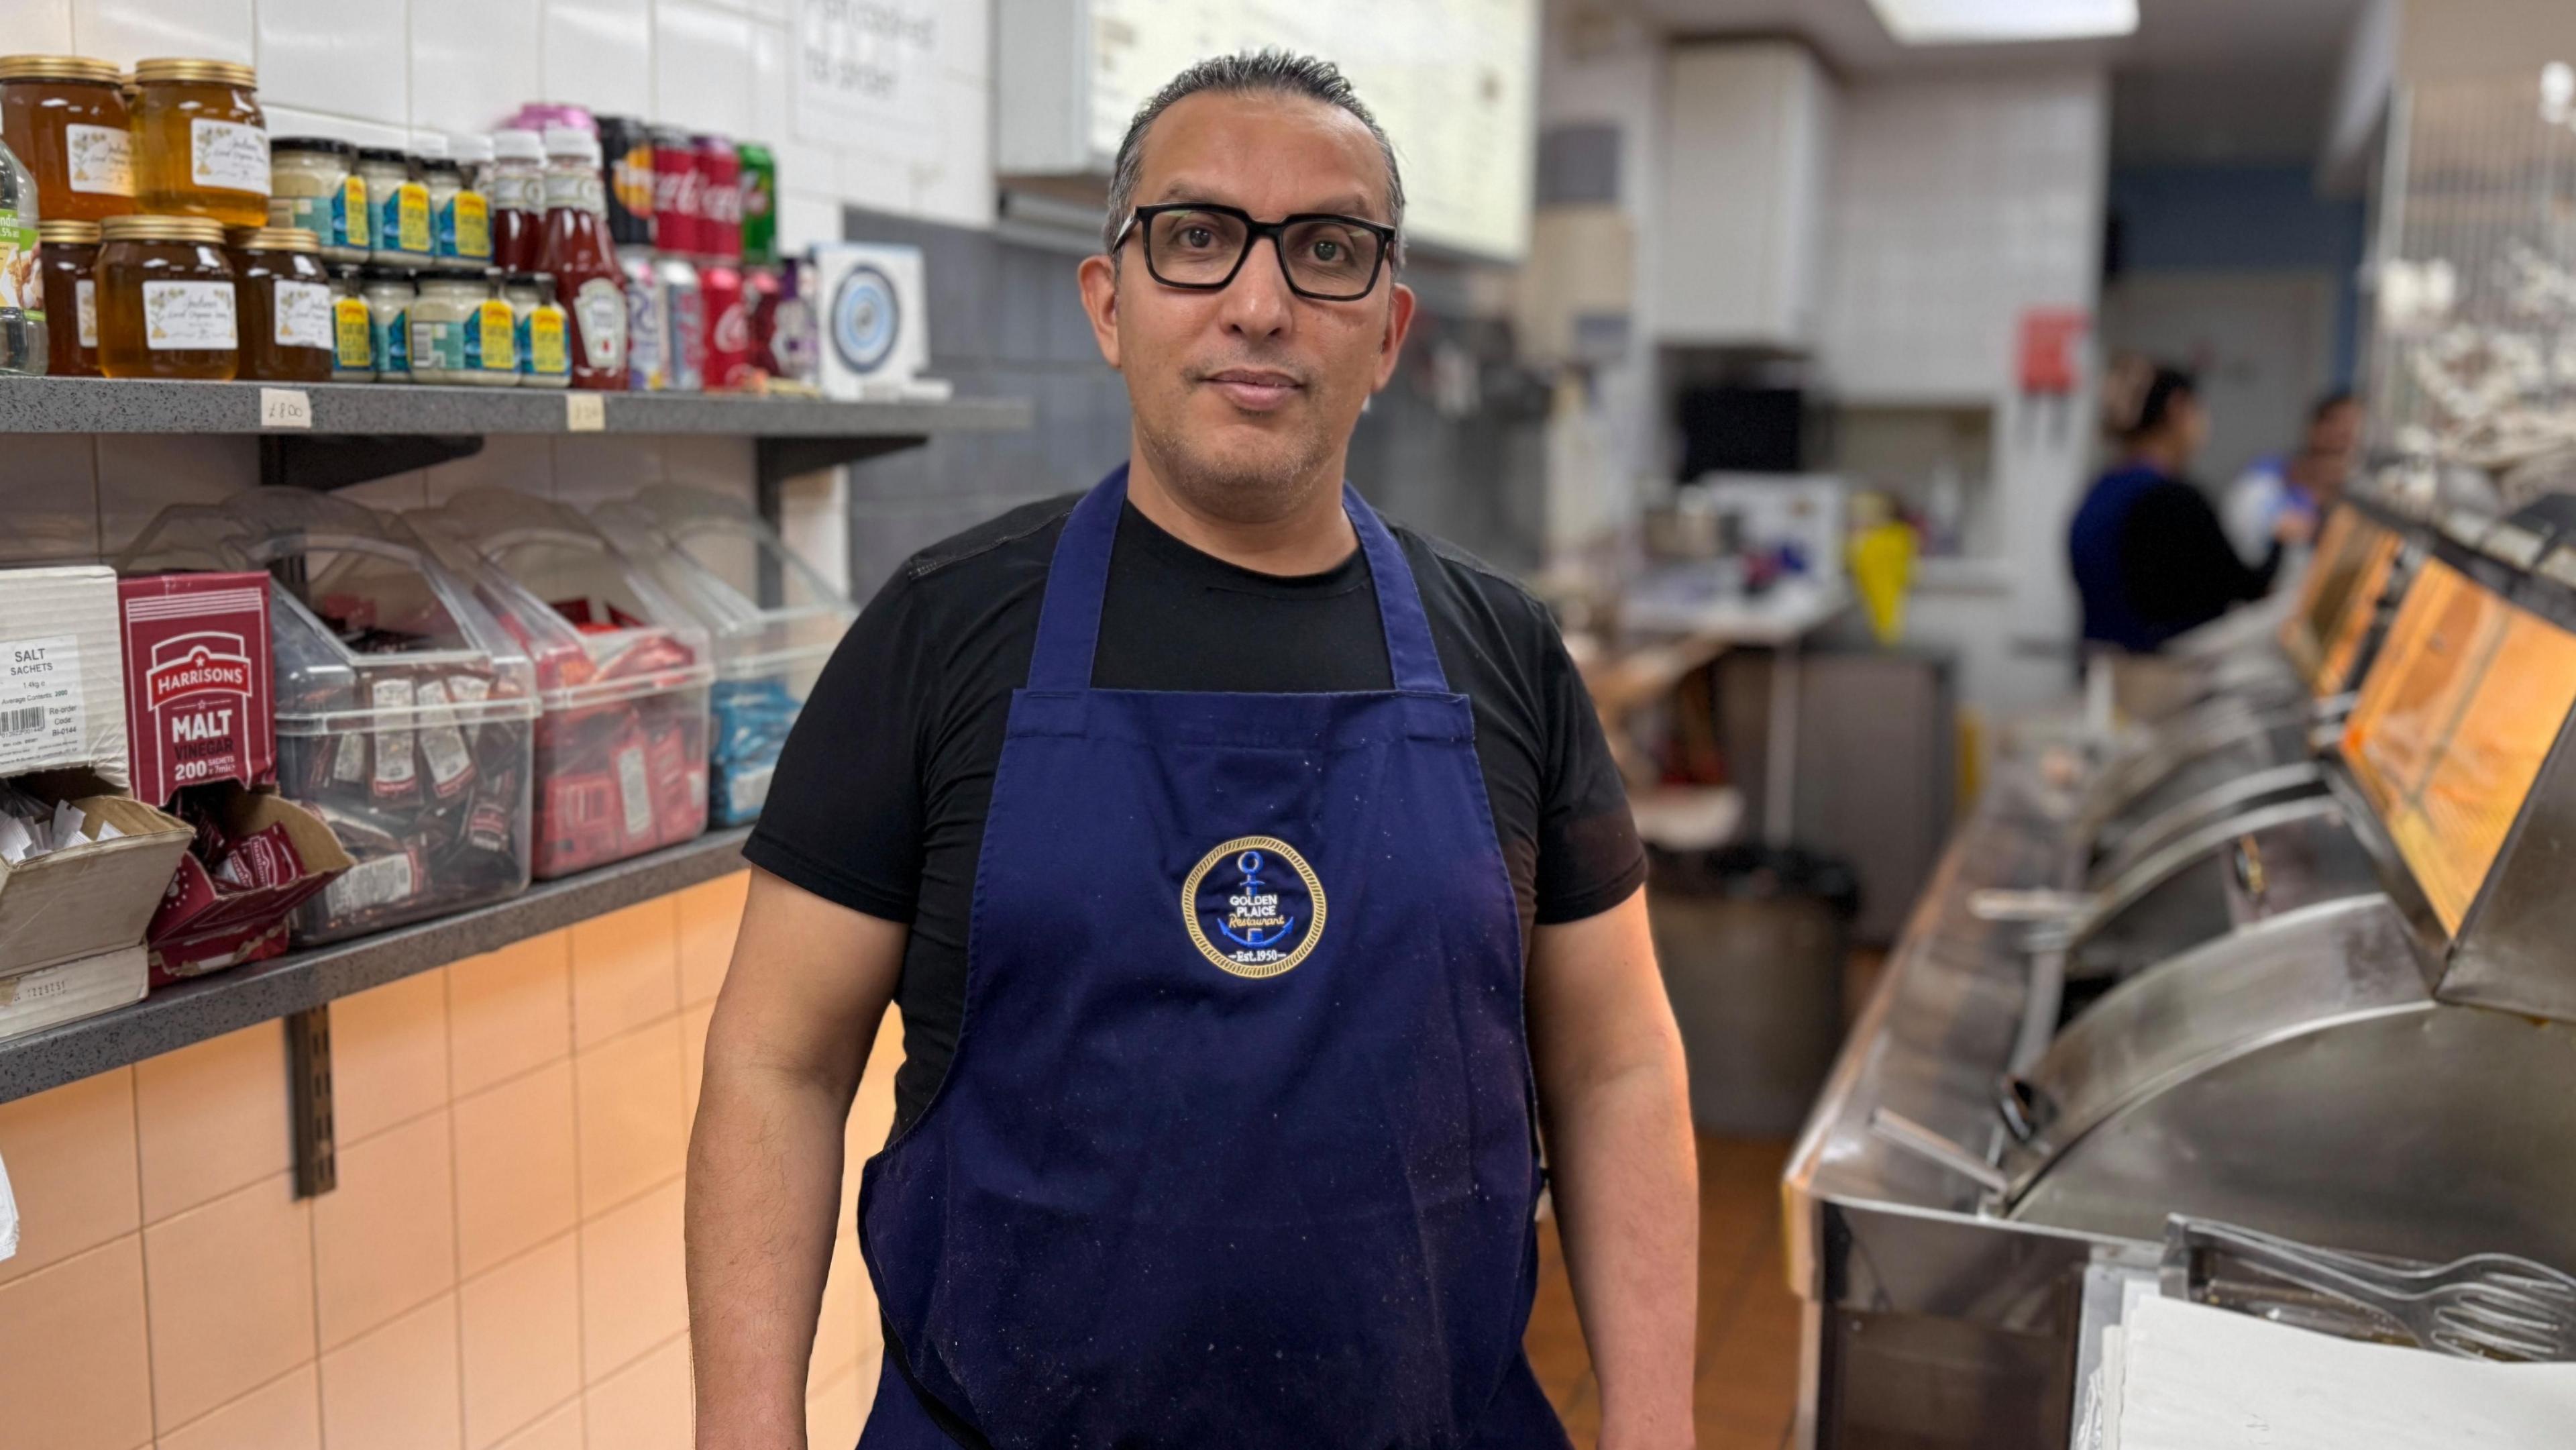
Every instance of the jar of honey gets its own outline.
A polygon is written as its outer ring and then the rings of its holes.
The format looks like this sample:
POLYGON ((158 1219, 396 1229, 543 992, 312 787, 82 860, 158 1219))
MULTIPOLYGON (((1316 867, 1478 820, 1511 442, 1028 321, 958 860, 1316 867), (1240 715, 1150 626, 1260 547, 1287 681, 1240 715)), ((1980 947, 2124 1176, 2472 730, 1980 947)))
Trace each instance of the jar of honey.
POLYGON ((87 221, 42 221, 40 225, 40 269, 45 310, 48 317, 49 357, 47 375, 57 377, 100 377, 97 361, 97 312, 94 270, 101 242, 100 224, 87 221))
POLYGON ((145 214, 207 217, 222 226, 259 227, 267 223, 271 165, 265 119, 255 100, 255 73, 249 65, 214 60, 147 59, 135 66, 138 98, 131 122, 136 144, 136 201, 145 214))
POLYGON ((36 178, 40 213, 44 219, 94 221, 135 211, 131 142, 120 73, 106 61, 65 56, 15 55, 0 58, 0 138, 36 178))
POLYGON ((228 233, 241 327, 238 377, 270 381, 321 382, 331 380, 334 365, 335 321, 329 274, 319 255, 319 239, 308 230, 284 228, 238 229, 228 233))
POLYGON ((220 225, 202 218, 134 214, 101 222, 102 242, 96 269, 99 368, 108 377, 168 379, 232 379, 239 368, 236 288, 220 225))

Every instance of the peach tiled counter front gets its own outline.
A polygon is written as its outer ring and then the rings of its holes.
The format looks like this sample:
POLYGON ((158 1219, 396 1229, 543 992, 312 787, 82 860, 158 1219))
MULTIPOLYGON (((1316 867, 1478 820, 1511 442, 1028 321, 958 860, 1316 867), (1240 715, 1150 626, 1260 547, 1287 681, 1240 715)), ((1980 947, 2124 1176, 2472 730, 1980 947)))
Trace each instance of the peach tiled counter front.
MULTIPOLYGON (((0 1443, 80 1450, 688 1450, 689 1381, 680 1225, 685 1146, 709 1012, 729 956, 748 878, 740 873, 332 1004, 340 1187, 309 1202, 292 1196, 282 1027, 268 1023, 0 1107, 0 1147, 23 1212, 21 1253, 0 1265, 0 1443)), ((815 1450, 851 1445, 874 1389, 879 1337, 874 1305, 849 1232, 857 1166, 886 1137, 899 1039, 890 1019, 851 1118, 842 1223, 808 1388, 815 1450)))

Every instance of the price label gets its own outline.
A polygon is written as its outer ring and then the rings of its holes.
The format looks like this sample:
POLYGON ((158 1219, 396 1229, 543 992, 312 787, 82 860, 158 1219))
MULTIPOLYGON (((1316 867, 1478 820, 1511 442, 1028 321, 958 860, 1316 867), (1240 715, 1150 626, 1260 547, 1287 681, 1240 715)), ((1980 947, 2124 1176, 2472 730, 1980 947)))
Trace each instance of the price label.
POLYGON ((309 394, 302 390, 263 387, 260 391, 261 405, 261 425, 266 428, 309 429, 313 426, 309 394))
POLYGON ((604 398, 595 393, 573 392, 566 395, 567 414, 566 419, 568 432, 604 432, 605 420, 604 398))

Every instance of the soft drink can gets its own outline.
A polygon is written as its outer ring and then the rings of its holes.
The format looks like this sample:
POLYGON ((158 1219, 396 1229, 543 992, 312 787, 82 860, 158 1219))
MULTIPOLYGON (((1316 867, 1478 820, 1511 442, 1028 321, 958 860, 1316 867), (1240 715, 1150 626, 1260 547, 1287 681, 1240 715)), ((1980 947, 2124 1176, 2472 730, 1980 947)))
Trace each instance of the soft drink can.
POLYGON ((697 163, 700 180, 701 214, 699 256, 718 261, 738 264, 742 255, 742 218, 739 156, 729 138, 705 133, 696 138, 697 163))
POLYGON ((662 331, 667 389, 698 391, 705 386, 706 348, 706 314, 698 269, 688 258, 667 252, 657 252, 654 264, 662 292, 664 312, 662 331))
POLYGON ((746 141, 737 143, 740 172, 740 204, 743 259, 751 265, 769 265, 777 261, 776 244, 777 177, 774 154, 765 143, 746 141))
POLYGON ((714 260, 700 266, 700 281, 706 325, 704 387, 710 391, 734 391, 749 385, 753 364, 752 335, 742 270, 729 261, 714 260))
POLYGON ((617 253, 626 291, 629 320, 629 388, 633 391, 663 390, 672 387, 664 331, 668 316, 667 297, 650 248, 638 245, 621 246, 617 253))
POLYGON ((613 246, 649 245, 653 242, 656 186, 656 156, 650 129, 639 119, 605 114, 597 118, 606 184, 606 214, 613 246))
POLYGON ((658 252, 694 257, 705 250, 702 176, 698 151, 687 131, 659 127, 652 132, 655 176, 653 244, 658 252))

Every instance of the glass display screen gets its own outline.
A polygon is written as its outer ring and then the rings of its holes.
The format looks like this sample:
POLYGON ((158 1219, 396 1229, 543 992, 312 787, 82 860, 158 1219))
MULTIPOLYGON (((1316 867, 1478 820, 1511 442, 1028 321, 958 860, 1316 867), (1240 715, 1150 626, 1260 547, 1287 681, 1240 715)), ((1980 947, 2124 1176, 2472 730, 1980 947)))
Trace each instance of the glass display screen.
POLYGON ((2576 696, 2576 636, 2506 602, 2439 561, 2428 561, 2416 576, 2345 728, 2343 756, 2446 931, 2455 935, 2502 846, 2576 696))
POLYGON ((2282 624, 2281 644, 2304 680, 2320 699, 2344 690, 2400 546, 2397 535, 2345 507, 2328 518, 2322 530, 2295 609, 2282 624))

